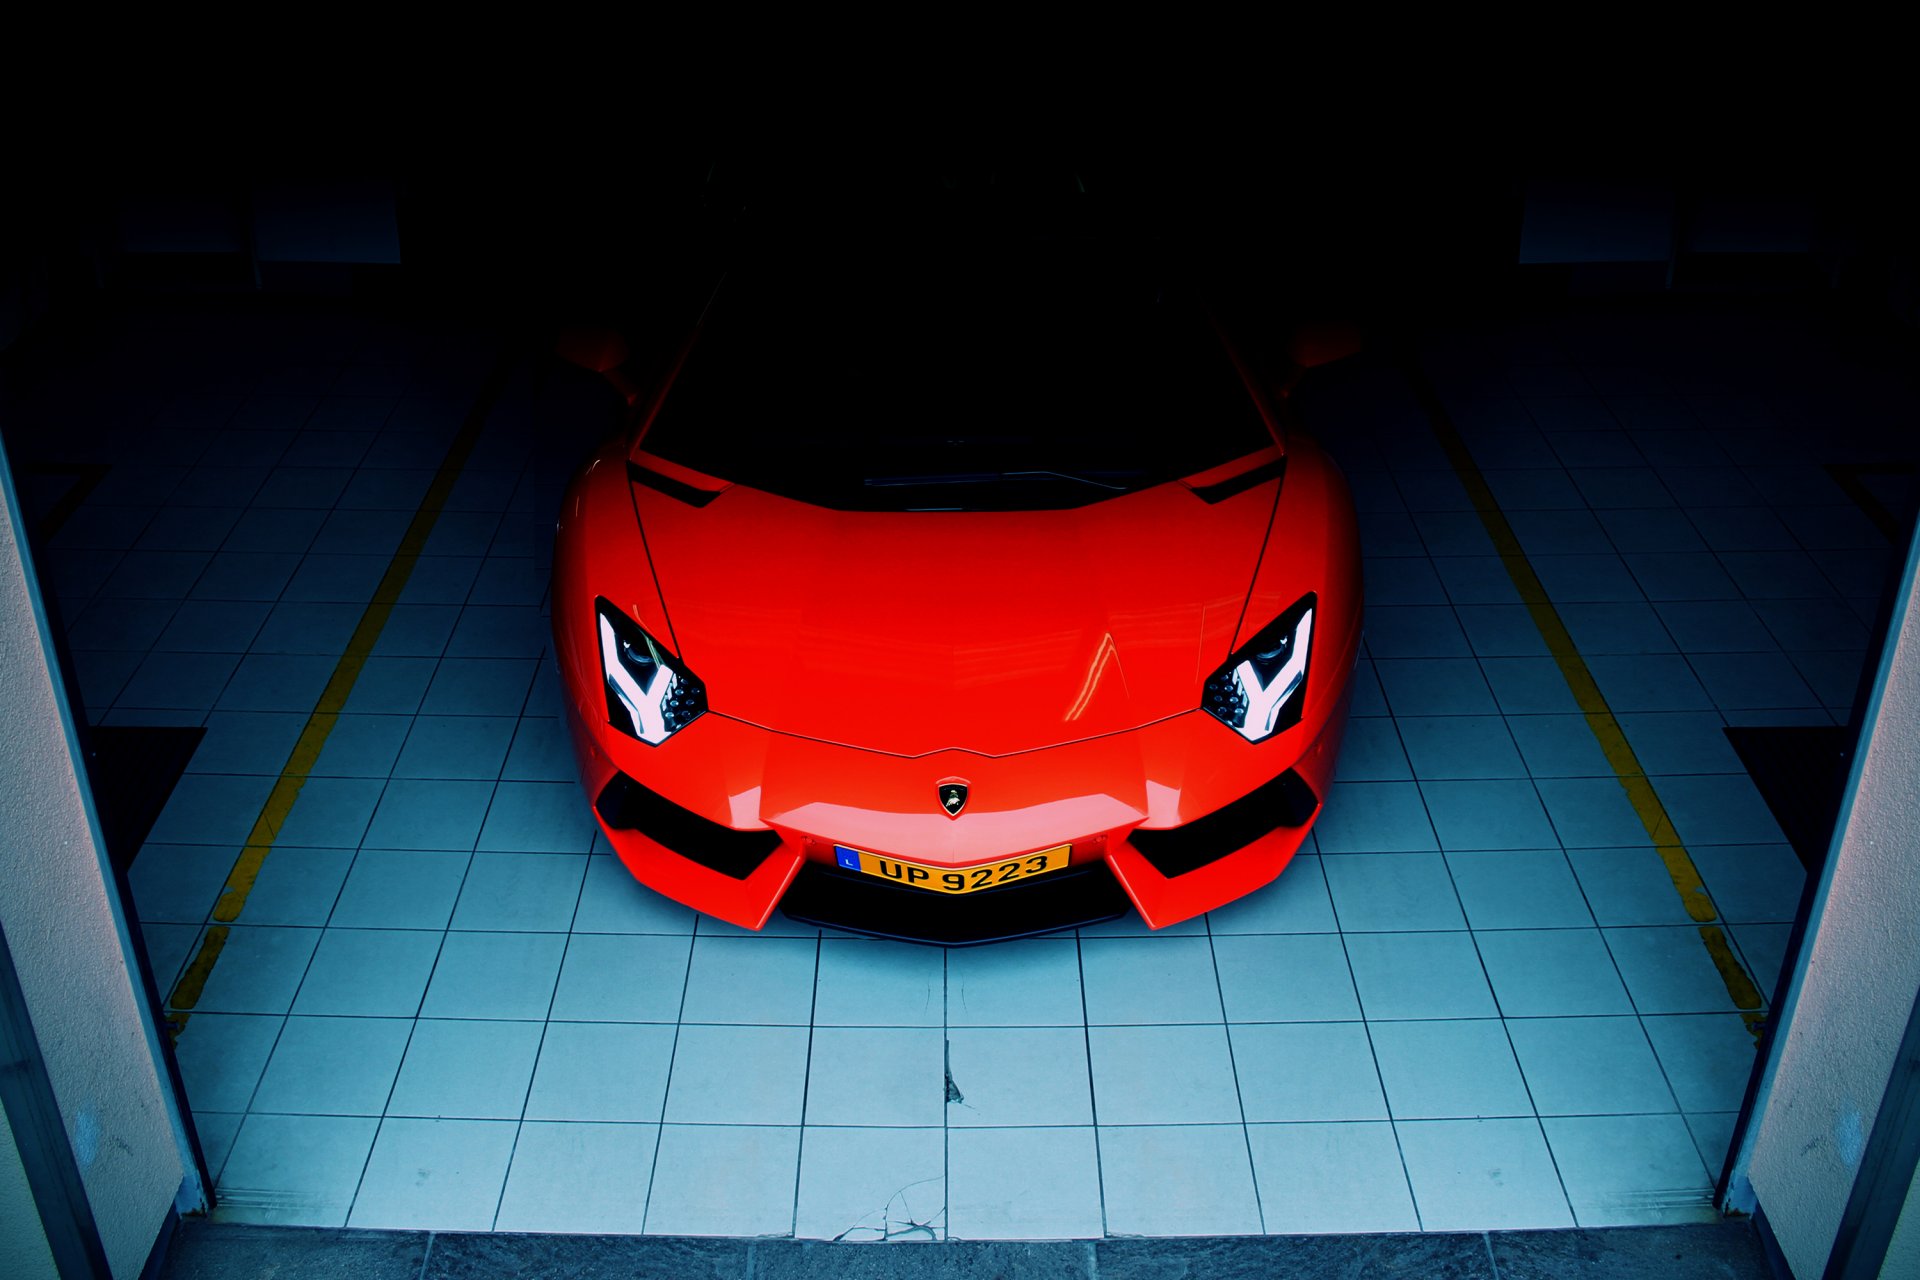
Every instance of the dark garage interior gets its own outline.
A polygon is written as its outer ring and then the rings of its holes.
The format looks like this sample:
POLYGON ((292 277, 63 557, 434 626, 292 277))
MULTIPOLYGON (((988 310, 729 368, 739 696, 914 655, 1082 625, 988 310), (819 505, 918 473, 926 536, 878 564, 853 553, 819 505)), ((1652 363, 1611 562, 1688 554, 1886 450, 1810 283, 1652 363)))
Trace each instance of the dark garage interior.
MULTIPOLYGON (((0 1021, 13 1160, 0 1160, 0 1273, 29 1276, 852 1274, 1062 1275, 1893 1276, 1920 1274, 1920 1226, 1903 1216, 1915 1173, 1920 810, 1915 511, 1920 505, 1920 321, 1913 196, 1884 156, 1823 118, 1675 126, 1647 114, 1463 141, 1464 117, 1385 145, 1354 130, 1273 150, 1158 130, 897 139, 697 127, 615 146, 547 134, 503 146, 307 128, 301 147, 142 142, 108 164, 56 164, 7 208, 0 248, 0 432, 7 499, 0 1021), (1136 917, 972 948, 877 940, 775 914, 759 931, 721 922, 640 885, 621 865, 580 786, 552 647, 554 527, 570 477, 628 418, 619 388, 662 385, 728 265, 750 248, 831 278, 838 262, 929 262, 997 249, 1174 259, 1254 370, 1276 370, 1334 332, 1358 349, 1301 375, 1289 402, 1351 487, 1364 574, 1365 634, 1333 782, 1301 851, 1267 888, 1162 930, 1136 917), (579 360, 610 334, 625 346, 611 380, 579 360)), ((791 390, 795 415, 831 415, 838 380, 861 377, 859 333, 844 363, 791 390)))

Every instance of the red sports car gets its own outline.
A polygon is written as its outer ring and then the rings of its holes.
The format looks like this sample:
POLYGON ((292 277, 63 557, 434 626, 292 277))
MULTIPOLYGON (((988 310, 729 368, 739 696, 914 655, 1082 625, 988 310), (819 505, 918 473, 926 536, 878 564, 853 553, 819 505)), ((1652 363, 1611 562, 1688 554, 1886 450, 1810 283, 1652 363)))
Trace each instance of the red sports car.
POLYGON ((1079 926, 1134 911, 1156 929, 1216 908, 1273 881, 1300 846, 1329 788, 1361 636, 1360 571, 1353 506, 1344 478, 1313 440, 1289 428, 1285 390, 1256 375, 1189 290, 1161 271, 1053 248, 1045 253, 941 254, 939 264, 835 259, 729 271, 670 370, 644 387, 597 359, 630 401, 629 428, 585 463, 565 497, 556 546, 551 622, 585 792, 613 849, 641 883, 721 920, 759 929, 772 913, 874 935, 962 945, 1079 926))

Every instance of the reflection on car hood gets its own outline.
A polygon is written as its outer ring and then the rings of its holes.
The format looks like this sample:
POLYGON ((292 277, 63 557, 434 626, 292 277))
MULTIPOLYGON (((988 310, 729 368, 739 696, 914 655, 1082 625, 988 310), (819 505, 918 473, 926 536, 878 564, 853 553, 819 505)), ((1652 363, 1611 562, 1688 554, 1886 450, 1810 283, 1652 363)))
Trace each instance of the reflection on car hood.
POLYGON ((1227 655, 1272 517, 1277 487, 1266 483, 1212 505, 1174 482, 1078 509, 1006 513, 836 512, 736 485, 697 507, 641 484, 632 491, 680 655, 707 685, 712 710, 775 730, 889 753, 916 755, 954 747, 997 756, 1115 732, 1195 709, 1203 681, 1227 655))

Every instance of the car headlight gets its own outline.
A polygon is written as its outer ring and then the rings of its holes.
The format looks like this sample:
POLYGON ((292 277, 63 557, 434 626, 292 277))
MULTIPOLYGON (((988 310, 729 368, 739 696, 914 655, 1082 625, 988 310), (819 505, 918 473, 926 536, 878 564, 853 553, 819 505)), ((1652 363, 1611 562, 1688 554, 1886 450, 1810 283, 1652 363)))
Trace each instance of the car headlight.
POLYGON ((1250 741, 1258 742, 1301 721, 1316 597, 1310 592, 1258 633, 1205 682, 1201 707, 1250 741))
POLYGON ((647 744, 657 745, 707 710, 705 689, 698 679, 680 662, 616 607, 603 598, 596 600, 600 656, 603 670, 609 725, 647 744))

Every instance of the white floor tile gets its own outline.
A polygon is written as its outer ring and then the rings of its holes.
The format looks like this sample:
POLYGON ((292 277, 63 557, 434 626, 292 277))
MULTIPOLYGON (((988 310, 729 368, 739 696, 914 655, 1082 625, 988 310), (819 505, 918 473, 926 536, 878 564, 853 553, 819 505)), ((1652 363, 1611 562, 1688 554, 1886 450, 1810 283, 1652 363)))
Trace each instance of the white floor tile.
POLYGON ((416 1017, 442 945, 443 934, 432 931, 328 928, 323 933, 292 1010, 300 1014, 403 1017, 416 1017))
POLYGON ((323 926, 327 923, 354 856, 352 849, 307 848, 277 844, 261 866, 245 902, 240 920, 249 925, 323 926))
POLYGON ((638 1234, 643 1226, 658 1137, 658 1125, 527 1122, 520 1129, 495 1224, 498 1231, 638 1234))
POLYGON ((1360 852, 1398 852, 1428 850, 1438 848, 1418 786, 1411 782, 1355 783, 1335 783, 1329 788, 1322 811, 1313 831, 1319 853, 1360 852))
POLYGON ((1387 1098, 1396 1119, 1476 1118, 1532 1115, 1534 1106, 1517 1067, 1501 1022, 1489 1019, 1373 1023, 1369 1028, 1387 1098))
POLYGON ((284 768, 308 718, 305 714, 289 712, 215 712, 206 716, 206 733, 187 768, 193 773, 277 776, 284 768))
POLYGON ((853 1242, 891 1240, 940 1240, 945 1238, 945 1135, 939 1128, 909 1129, 837 1128, 809 1124, 802 1137, 794 1234, 799 1238, 853 1242))
POLYGON ((1571 1227, 1575 1223, 1537 1119, 1508 1119, 1405 1121, 1395 1126, 1423 1230, 1432 1231, 1571 1227))
POLYGON ((471 851, 496 785, 488 782, 396 779, 386 785, 365 835, 365 842, 377 848, 471 851))
POLYGON ((1805 871, 1790 846, 1782 844, 1762 845, 1703 845, 1689 849, 1690 856, 1701 874, 1723 918, 1736 924, 1752 922, 1792 922, 1805 884, 1805 871))
POLYGON ((319 1018, 296 1016, 288 1018, 252 1102, 252 1111, 289 1114, 381 1116, 384 1112, 414 1025, 410 1020, 377 1018, 319 1018))
POLYGON ((1756 1058, 1755 1041, 1739 1016, 1731 1013, 1688 1016, 1649 1016, 1642 1021, 1682 1110, 1689 1113, 1738 1111, 1756 1058))
POLYGON ((1635 1008, 1613 967, 1600 931, 1592 929, 1538 930, 1492 931, 1475 935, 1479 951, 1502 1014, 1509 1018, 1524 1017, 1629 1014, 1635 1008))
POLYGON ((645 1227, 648 1234, 757 1236, 790 1234, 793 1228, 801 1130, 797 1127, 667 1124, 662 1129, 645 1227))
MULTIPOLYGON (((141 848, 128 875, 138 917, 143 922, 173 922, 196 925, 206 921, 241 850, 231 846, 170 845, 149 842, 141 848)), ((167 980, 156 975, 164 990, 167 980)))
POLYGON ((947 1099, 943 1033, 935 1028, 818 1027, 814 1030, 807 1079, 806 1117, 808 1124, 922 1127, 942 1124, 947 1099))
POLYGON ((596 828, 590 805, 577 784, 507 781, 499 783, 477 844, 482 850, 587 853, 591 847, 596 828))
POLYGON ((1262 1228, 1245 1128, 1240 1125, 1180 1125, 1124 1127, 1102 1126, 1099 1132, 1107 1229, 1115 1235, 1174 1236, 1258 1234, 1262 1228))
POLYGON ((510 717, 467 715, 452 716, 418 715, 392 770, 398 778, 492 780, 499 778, 517 721, 510 717))
POLYGON ((446 935, 439 961, 421 1006, 421 1017, 545 1020, 549 1013, 567 936, 555 933, 452 933, 446 935))
POLYGON ((176 1056, 189 1103, 194 1111, 245 1113, 286 1020, 278 1016, 236 1015, 195 1012, 175 1043, 176 1056))
POLYGON ((1513 849, 1537 848, 1556 844, 1556 834, 1542 806, 1534 782, 1526 780, 1423 781, 1419 785, 1441 848, 1448 850, 1513 849))
POLYGON ((372 1118, 269 1115, 250 1115, 240 1127, 217 1184, 216 1221, 288 1225, 338 1227, 345 1225, 380 1121, 372 1118))
POLYGON ((1247 1122, 1385 1120, 1388 1114, 1366 1027, 1358 1022, 1231 1025, 1229 1029, 1241 1102, 1247 1122))
POLYGON ((811 1023, 817 952, 821 943, 803 939, 698 937, 693 945, 682 1020, 697 1023, 780 1024, 805 1026, 811 1023))
POLYGON ((1717 1181, 1726 1162, 1738 1116, 1736 1112, 1691 1113, 1684 1117, 1709 1176, 1717 1181))
POLYGON ((279 1014, 289 1011, 322 933, 317 928, 231 926, 218 962, 207 979, 196 1008, 206 1012, 279 1014))
POLYGON ((1061 1239, 1099 1237, 1104 1234, 1099 1155, 1093 1128, 1072 1127, 1028 1129, 955 1129, 948 1136, 948 1232, 955 1239, 1061 1239))
POLYGON ((456 851, 362 849, 352 863, 328 923, 336 927, 392 929, 444 930, 449 922, 472 855, 456 851))
POLYGON ((808 1076, 809 1033, 806 1028, 790 1027, 684 1025, 679 1028, 665 1110, 666 1121, 682 1124, 800 1125, 808 1076))
POLYGON ((512 1121, 390 1118, 382 1122, 346 1225, 358 1227, 447 1231, 484 1231, 492 1228, 519 1126, 512 1121))
POLYGON ((816 1026, 941 1026, 945 1001, 945 949, 914 944, 833 938, 821 941, 812 1020, 816 1026))
POLYGON ((1281 1234, 1402 1232, 1420 1229, 1392 1125, 1384 1123, 1308 1123, 1304 1124, 1248 1124, 1247 1133, 1267 1231, 1281 1234))
POLYGON ((1454 884, 1470 926, 1477 930, 1588 927, 1594 923, 1581 888, 1563 852, 1558 849, 1489 851, 1456 851, 1446 855, 1454 884))
POLYGON ((197 925, 145 923, 140 929, 146 957, 157 988, 163 1000, 169 997, 178 975, 198 945, 200 929, 197 925))
POLYGON ((567 932, 570 928, 581 891, 587 860, 586 854, 538 854, 481 852, 473 854, 450 925, 454 930, 489 931, 567 932))
POLYGON ((387 784, 380 779, 311 777, 304 781, 298 797, 276 836, 276 844, 336 848, 355 848, 360 844, 387 784))
POLYGON ((1584 1227, 1720 1221, 1719 1211, 1713 1202, 1713 1187, 1684 1121, 1677 1115, 1549 1117, 1542 1122, 1577 1222, 1584 1227))
POLYGON ((1341 936, 1334 934, 1221 936, 1212 940, 1227 1018, 1234 1023, 1359 1019, 1361 1013, 1341 936))
POLYGON ((1414 775, 1424 780, 1447 779, 1493 779, 1526 777, 1526 771, 1503 717, 1496 715, 1401 716, 1395 723, 1406 746, 1414 775))
POLYGON ((955 1127, 999 1126, 1086 1125, 1094 1121, 1085 1031, 1078 1028, 1023 1027, 1017 1028, 956 1028, 946 1032, 946 1124, 955 1127))
POLYGON ((1497 1011, 1471 935, 1462 933, 1351 934, 1344 938, 1361 1007, 1370 1020, 1495 1017, 1497 1011))
POLYGON ((1096 1114, 1101 1125, 1157 1125, 1238 1123, 1242 1120, 1229 1041, 1224 1026, 1092 1027, 1088 1035, 1096 1114))
POLYGON ((1597 922, 1602 926, 1687 924, 1691 919, 1661 856, 1647 845, 1621 848, 1569 849, 1568 856, 1597 922))
POLYGON ((570 937, 550 1016, 556 1020, 673 1023, 679 1018, 691 946, 689 938, 654 935, 575 934, 570 937))
POLYGON ((412 716, 338 716, 321 752, 321 757, 313 763, 313 777, 384 777, 393 771, 400 745, 407 739, 407 725, 414 722, 412 716))
POLYGON ((1085 939, 1080 946, 1087 1019, 1090 1024, 1161 1024, 1221 1021, 1221 1008, 1210 943, 1206 937, 1154 939, 1085 939))
POLYGON ((695 912, 638 883, 615 857, 597 853, 591 857, 573 927, 576 933, 618 933, 691 935, 694 931, 695 912))
POLYGON ((422 1018, 417 1022, 386 1109, 389 1115, 428 1118, 518 1120, 522 1116, 543 1030, 539 1023, 422 1018))
POLYGON ((575 782, 576 768, 567 731, 562 721, 556 718, 527 716, 518 721, 515 734, 501 776, 509 780, 575 782))
POLYGON ((1329 933, 1338 931, 1328 892, 1320 854, 1298 853, 1277 879, 1265 887, 1209 914, 1209 930, 1216 935, 1286 933, 1329 933))
POLYGON ((209 775, 189 772, 179 779, 147 838, 154 843, 223 845, 239 848, 246 840, 274 783, 270 776, 209 775))
POLYGON ((1743 845, 1786 842, 1779 828, 1751 780, 1743 774, 1657 777, 1654 784, 1682 840, 1689 846, 1719 844, 1743 845))
POLYGON ((1696 927, 1685 926, 1604 929, 1605 940, 1640 1014, 1705 1013, 1733 1009, 1732 999, 1696 927))
POLYGON ((655 1122, 661 1119, 676 1039, 675 1027, 650 1024, 553 1022, 547 1024, 525 1109, 525 1117, 533 1120, 655 1122))
POLYGON ((1467 926, 1455 893, 1446 860, 1437 852, 1390 854, 1326 854, 1321 858, 1341 929, 1351 932, 1424 931, 1464 930, 1467 926))
POLYGON ((192 1120, 209 1173, 214 1177, 216 1187, 245 1116, 239 1114, 214 1112, 194 1112, 192 1120))
POLYGON ((949 1026, 1080 1026, 1084 1021, 1078 942, 1070 938, 1025 940, 978 947, 948 949, 946 953, 946 1020, 949 1026))
POLYGON ((1507 1029, 1539 1114, 1544 1116, 1672 1112, 1676 1102, 1638 1019, 1630 1017, 1580 1017, 1576 1018, 1519 1018, 1508 1020, 1507 1029))
POLYGON ((1757 923, 1732 927, 1730 931, 1750 975, 1763 997, 1771 999, 1776 989, 1786 957, 1786 948, 1790 939, 1791 925, 1783 923, 1757 923))

